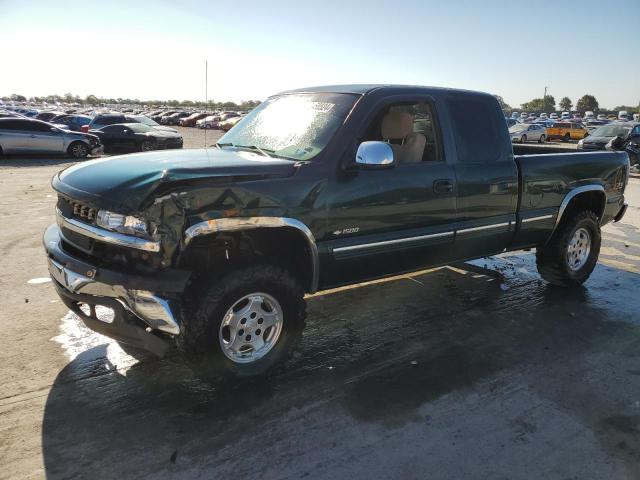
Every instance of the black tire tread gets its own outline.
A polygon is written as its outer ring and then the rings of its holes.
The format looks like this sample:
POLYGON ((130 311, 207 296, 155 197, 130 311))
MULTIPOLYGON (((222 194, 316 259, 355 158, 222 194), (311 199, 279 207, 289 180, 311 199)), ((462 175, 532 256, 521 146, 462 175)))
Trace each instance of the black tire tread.
MULTIPOLYGON (((222 318, 225 300, 236 291, 249 285, 270 285, 275 286, 294 302, 289 308, 294 314, 285 316, 286 328, 286 339, 281 339, 290 344, 281 349, 284 356, 273 363, 280 363, 290 355, 305 325, 306 313, 306 303, 304 299, 304 290, 295 277, 287 270, 279 266, 267 264, 258 264, 230 272, 221 278, 212 281, 202 280, 195 285, 183 308, 183 320, 180 327, 181 332, 176 338, 176 344, 179 350, 189 358, 196 359, 212 354, 212 337, 216 337, 213 345, 217 345, 217 331, 212 331, 212 318, 222 318)), ((232 373, 242 375, 239 367, 235 368, 230 361, 226 361, 227 365, 237 370, 232 373)), ((270 357, 277 346, 264 358, 270 357)), ((224 356, 220 351, 220 357, 224 356)))
POLYGON ((536 263, 538 271, 542 278, 554 285, 566 287, 577 286, 585 282, 592 272, 596 265, 601 243, 599 220, 595 212, 588 210, 581 210, 563 220, 559 227, 547 244, 536 251, 536 263), (577 225, 585 220, 592 221, 596 231, 596 238, 592 238, 592 257, 582 269, 579 276, 571 276, 565 264, 565 247, 577 225))

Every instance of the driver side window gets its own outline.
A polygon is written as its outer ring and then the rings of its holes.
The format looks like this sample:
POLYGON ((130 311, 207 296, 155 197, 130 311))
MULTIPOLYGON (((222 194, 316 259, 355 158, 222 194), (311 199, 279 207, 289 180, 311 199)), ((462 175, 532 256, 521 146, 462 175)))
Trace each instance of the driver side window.
POLYGON ((442 161, 442 157, 432 105, 426 102, 418 102, 391 104, 381 109, 376 115, 368 127, 361 141, 383 141, 389 143, 394 152, 395 161, 398 165, 414 163, 442 161))

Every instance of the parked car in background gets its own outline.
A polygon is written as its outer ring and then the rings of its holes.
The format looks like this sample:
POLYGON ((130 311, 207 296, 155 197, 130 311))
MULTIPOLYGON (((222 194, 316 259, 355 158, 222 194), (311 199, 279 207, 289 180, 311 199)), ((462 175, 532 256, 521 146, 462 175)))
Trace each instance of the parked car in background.
POLYGON ((175 133, 177 132, 175 129, 160 125, 156 122, 146 116, 140 115, 107 114, 106 114, 101 114, 94 117, 89 125, 82 126, 82 131, 88 131, 94 129, 99 129, 105 126, 115 124, 130 123, 134 122, 144 124, 157 130, 167 131, 175 133))
POLYGON ((139 123, 127 123, 125 124, 116 124, 105 126, 100 129, 90 130, 90 133, 97 136, 104 146, 106 152, 123 152, 148 151, 162 149, 174 149, 183 147, 183 138, 180 134, 168 131, 161 131, 157 130, 152 127, 139 123))
POLYGON ((556 122, 550 127, 546 129, 546 136, 548 140, 559 139, 566 142, 570 140, 579 140, 584 138, 588 135, 588 131, 581 123, 567 122, 556 122))
POLYGON ((520 123, 517 119, 513 118, 505 118, 508 128, 510 128, 514 126, 515 125, 520 124, 520 123))
POLYGON ((591 119, 595 118, 595 115, 593 111, 586 111, 584 115, 584 119, 591 119))
POLYGON ((244 117, 238 116, 237 117, 233 117, 224 121, 220 122, 219 126, 221 130, 226 132, 228 131, 240 121, 244 117))
POLYGON ((607 116, 604 114, 598 114, 597 117, 598 120, 607 120, 607 116))
POLYGON ((192 114, 189 112, 178 112, 171 115, 162 117, 161 122, 162 124, 167 125, 178 125, 181 119, 189 116, 192 114))
POLYGON ((62 114, 52 119, 52 123, 60 124, 66 126, 63 128, 73 131, 82 131, 82 127, 90 124, 92 118, 86 115, 72 114, 62 114))
POLYGON ((210 114, 205 112, 203 113, 194 113, 187 117, 181 119, 180 121, 180 125, 184 127, 192 127, 196 126, 196 122, 210 115, 210 114))
POLYGON ((28 118, 14 111, 0 111, 0 118, 28 118))
POLYGON ((541 113, 539 118, 542 119, 548 119, 548 114, 546 113, 541 113))
POLYGON ((619 123, 615 122, 613 123, 601 126, 593 130, 587 138, 581 139, 578 143, 577 148, 584 150, 605 150, 606 145, 614 138, 618 137, 625 140, 632 130, 640 135, 640 124, 630 123, 619 123), (635 129, 638 129, 637 133, 635 129))
POLYGON ((537 141, 538 143, 542 143, 546 140, 545 126, 538 124, 520 124, 509 128, 509 131, 512 142, 523 143, 530 141, 537 141))
POLYGON ((43 121, 48 122, 52 121, 54 118, 60 115, 64 114, 64 112, 56 111, 44 111, 46 112, 41 112, 36 115, 35 118, 36 119, 43 121))
POLYGON ((196 124, 197 128, 204 129, 208 129, 213 128, 214 123, 217 124, 220 120, 220 115, 210 115, 206 117, 197 121, 196 124))
POLYGON ((551 113, 549 116, 550 120, 551 119, 557 120, 559 117, 557 113, 551 113))
POLYGON ((619 111, 618 116, 618 120, 629 120, 629 115, 627 111, 619 111))
POLYGON ((166 111, 161 111, 155 114, 148 117, 157 122, 160 122, 162 117, 165 116, 173 114, 178 112, 175 110, 164 110, 166 111))
POLYGON ((78 132, 72 132, 57 128, 48 123, 39 120, 20 118, 2 118, 0 122, 0 154, 20 154, 24 153, 37 154, 65 154, 78 159, 83 158, 90 154, 96 155, 103 153, 103 147, 97 136, 78 132))

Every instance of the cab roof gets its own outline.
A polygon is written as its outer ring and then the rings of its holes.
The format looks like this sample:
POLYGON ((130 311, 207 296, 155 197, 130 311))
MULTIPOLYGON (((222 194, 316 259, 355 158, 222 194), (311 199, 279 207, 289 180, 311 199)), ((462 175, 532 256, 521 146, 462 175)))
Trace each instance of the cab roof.
POLYGON ((424 93, 447 92, 469 93, 481 95, 488 95, 482 92, 460 89, 456 89, 440 87, 413 85, 391 84, 348 84, 346 85, 334 85, 309 87, 296 89, 280 92, 280 94, 305 93, 339 93, 365 95, 374 92, 383 92, 386 90, 390 93, 399 93, 403 90, 413 92, 420 91, 424 93))

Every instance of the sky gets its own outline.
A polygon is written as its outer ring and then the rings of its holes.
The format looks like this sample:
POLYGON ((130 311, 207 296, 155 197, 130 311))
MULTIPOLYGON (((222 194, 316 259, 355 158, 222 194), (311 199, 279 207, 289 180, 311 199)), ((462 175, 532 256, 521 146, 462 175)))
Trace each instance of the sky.
POLYGON ((640 43, 640 0, 563 1, 481 0, 306 1, 302 0, 222 1, 184 0, 161 1, 81 0, 0 0, 0 96, 16 93, 31 96, 71 93, 116 98, 203 100, 205 96, 205 60, 208 60, 208 97, 216 101, 260 99, 287 89, 318 85, 357 83, 413 84, 473 89, 501 95, 512 107, 543 95, 545 86, 557 102, 566 95, 575 102, 583 94, 594 94, 603 108, 640 103, 640 64, 637 60, 637 48, 640 43))

